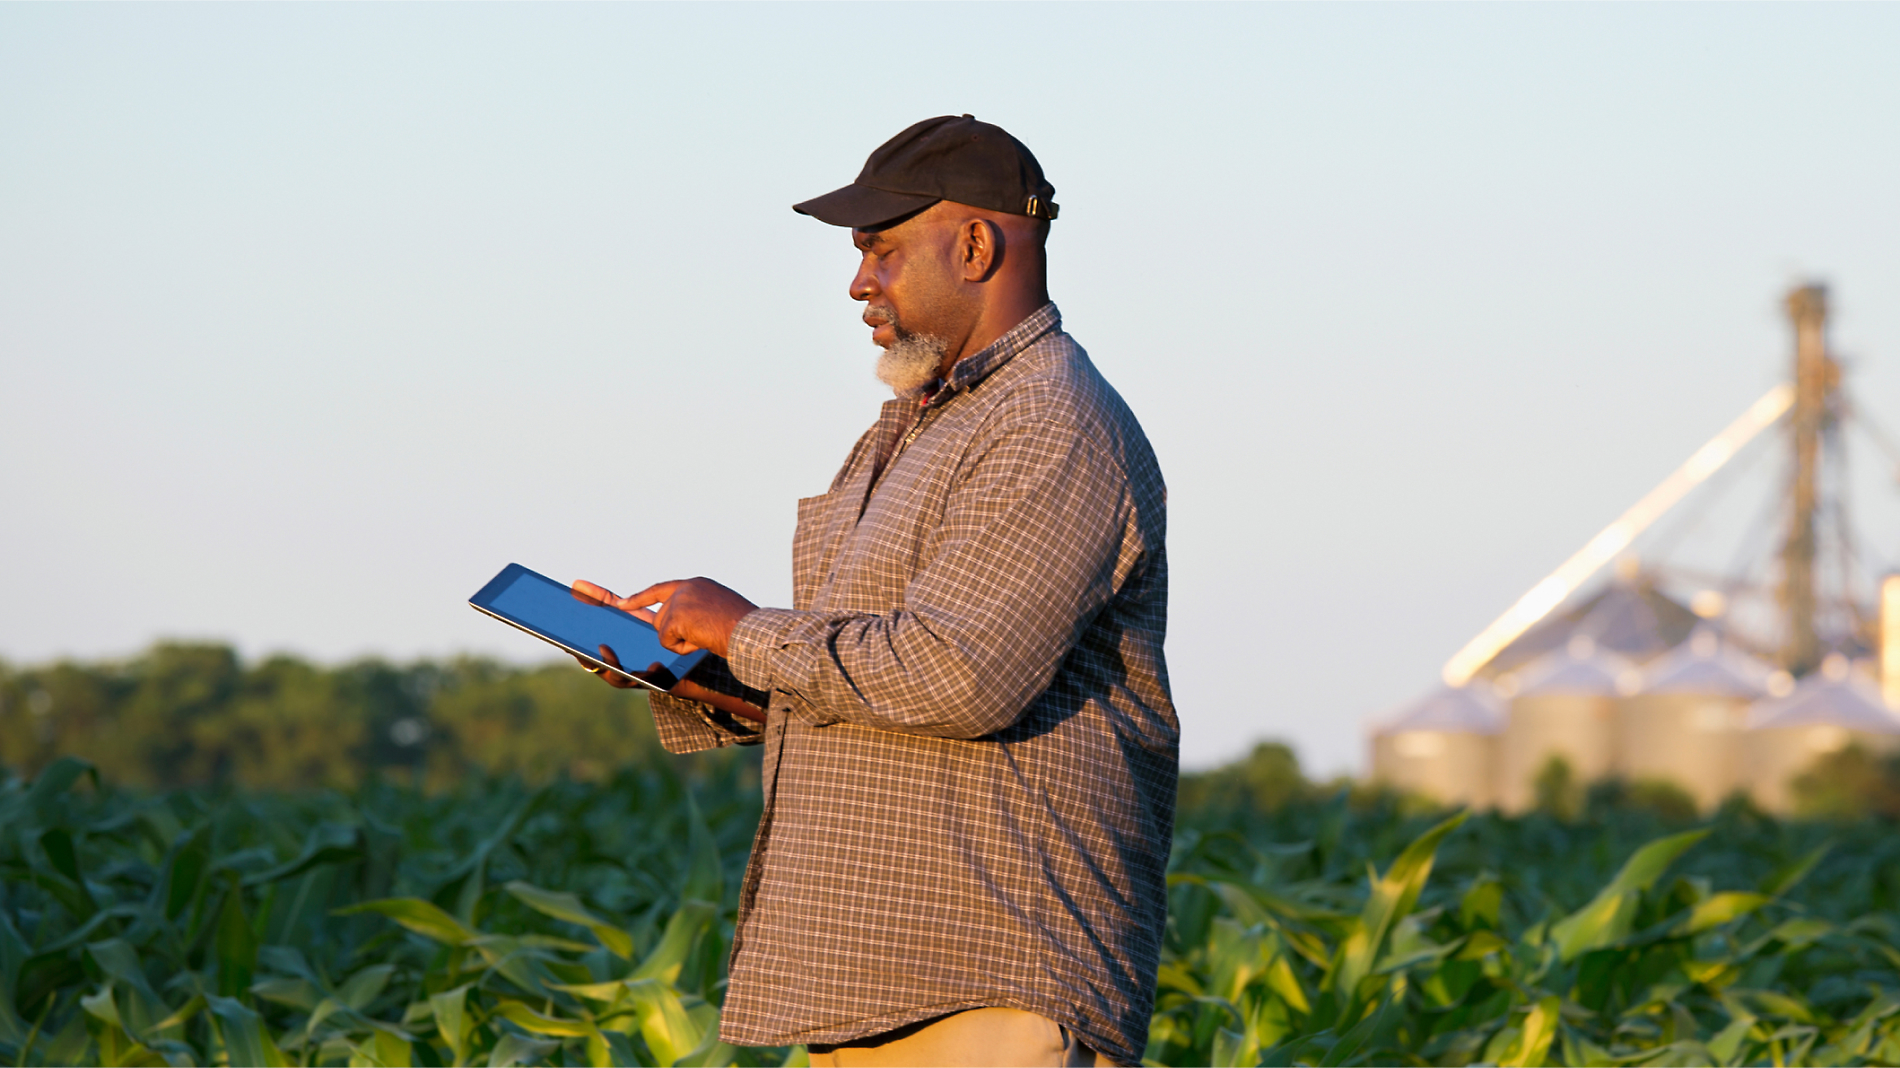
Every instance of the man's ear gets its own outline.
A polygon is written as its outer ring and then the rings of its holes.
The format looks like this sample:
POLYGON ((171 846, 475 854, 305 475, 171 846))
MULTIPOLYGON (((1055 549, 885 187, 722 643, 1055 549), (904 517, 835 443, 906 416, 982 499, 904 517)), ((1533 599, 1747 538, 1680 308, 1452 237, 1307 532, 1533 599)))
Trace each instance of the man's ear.
POLYGON ((1005 252, 1005 237, 1001 228, 986 219, 972 219, 965 223, 961 235, 963 280, 970 282, 984 282, 994 275, 1001 265, 1005 252))

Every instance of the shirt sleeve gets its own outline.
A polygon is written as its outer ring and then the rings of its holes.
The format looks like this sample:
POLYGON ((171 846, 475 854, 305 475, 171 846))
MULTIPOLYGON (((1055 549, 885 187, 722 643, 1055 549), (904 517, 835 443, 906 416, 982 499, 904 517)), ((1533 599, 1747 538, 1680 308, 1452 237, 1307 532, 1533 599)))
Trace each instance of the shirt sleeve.
MULTIPOLYGON (((703 703, 651 690, 645 690, 661 745, 671 753, 685 754, 733 745, 757 744, 764 738, 760 726, 703 703)), ((724 661, 709 655, 692 674, 692 680, 713 691, 739 697, 761 707, 765 706, 767 695, 746 686, 731 673, 724 661)))
POLYGON ((997 435, 947 498, 934 550, 906 585, 903 606, 882 615, 759 608, 742 619, 730 641, 732 671, 749 686, 792 693, 821 718, 900 732, 959 738, 977 738, 1011 726, 1044 690, 1090 621, 1106 607, 1141 555, 1132 495, 1123 468, 1069 424, 1045 419, 997 435))

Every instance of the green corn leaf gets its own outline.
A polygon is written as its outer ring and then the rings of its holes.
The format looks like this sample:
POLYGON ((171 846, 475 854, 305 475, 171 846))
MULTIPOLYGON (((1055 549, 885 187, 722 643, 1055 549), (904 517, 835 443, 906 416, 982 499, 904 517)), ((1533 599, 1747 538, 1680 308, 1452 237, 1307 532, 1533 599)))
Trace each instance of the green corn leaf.
POLYGON ((1766 1014, 1793 1020, 1802 1025, 1814 1025, 1819 1022, 1810 1007, 1797 998, 1777 991, 1765 990, 1749 991, 1748 997, 1766 1014))
POLYGON ((25 962, 33 953, 16 928, 6 909, 0 909, 0 994, 10 1006, 17 985, 19 974, 25 962))
POLYGON ((199 826, 173 853, 166 876, 164 895, 164 914, 169 919, 176 919, 195 899, 211 862, 210 843, 210 826, 199 826))
POLYGON ((1265 972, 1266 986, 1290 1008, 1301 1015, 1309 1015, 1312 1010, 1304 990, 1288 961, 1283 955, 1276 958, 1265 972))
POLYGON ((710 1028, 699 1046, 674 1062, 677 1068, 719 1068, 737 1063, 739 1052, 736 1048, 718 1039, 716 1025, 710 1028))
POLYGON ((98 908, 78 863, 76 846, 70 832, 63 828, 54 828, 42 832, 39 841, 40 848, 55 871, 75 887, 85 903, 87 911, 76 917, 82 920, 90 916, 98 908))
POLYGON ((633 940, 627 932, 600 918, 587 909, 576 895, 570 893, 549 891, 518 880, 509 882, 505 887, 510 894, 536 910, 560 920, 589 928, 603 946, 620 958, 630 960, 633 954, 633 940))
POLYGON ((677 981, 686 960, 698 938, 716 919, 716 905, 701 900, 687 899, 670 919, 659 943, 629 978, 637 980, 654 979, 670 985, 677 981))
POLYGON ((387 1030, 379 1029, 372 1034, 369 1045, 377 1063, 385 1068, 410 1068, 413 1064, 413 1047, 407 1038, 387 1030))
POLYGON ((1223 1027, 1215 1032, 1209 1064, 1213 1068, 1231 1068, 1244 1065, 1250 1068, 1257 1063, 1259 1051, 1257 1044, 1250 1045, 1243 1033, 1223 1027))
POLYGON ((1204 995, 1205 991, 1194 969, 1186 962, 1179 960, 1164 960, 1158 970, 1157 987, 1163 990, 1179 991, 1191 998, 1198 998, 1204 995))
POLYGON ((102 1022, 94 1031, 99 1064, 108 1068, 145 1068, 149 1066, 163 1066, 167 1063, 159 1055, 130 1036, 123 1027, 111 1022, 102 1022))
POLYGON ((1358 925, 1341 945, 1339 964, 1332 977, 1331 989, 1342 992, 1353 992, 1372 969, 1394 924, 1411 912, 1430 873, 1439 843, 1470 816, 1468 811, 1457 814, 1430 829, 1409 845, 1383 876, 1375 877, 1358 925))
POLYGON ((161 1032, 177 1027, 181 1027, 198 1013, 207 1007, 206 998, 201 995, 195 995, 181 1007, 165 1019, 153 1025, 152 1031, 161 1032))
POLYGON ((473 942, 480 936, 433 903, 417 898, 387 898, 360 903, 335 910, 333 914, 345 915, 363 912, 373 912, 388 917, 415 933, 450 946, 462 946, 473 942))
POLYGON ((82 775, 90 775, 96 791, 99 787, 99 779, 96 767, 87 761, 71 756, 62 756, 46 767, 27 794, 24 800, 24 807, 30 811, 42 812, 49 807, 54 799, 71 788, 82 775))
POLYGON ((61 827, 41 832, 37 844, 47 862, 45 866, 35 866, 24 873, 26 878, 51 894, 74 918, 82 923, 96 918, 99 907, 79 870, 75 847, 70 833, 61 827))
POLYGON ((114 984, 109 981, 94 993, 80 997, 79 1003, 83 1010, 94 1017, 115 1027, 123 1027, 114 995, 114 984))
POLYGON ((1180 873, 1169 876, 1169 885, 1203 885, 1213 891, 1244 926, 1262 923, 1278 925, 1281 920, 1309 923, 1337 922, 1350 918, 1347 914, 1295 901, 1228 877, 1180 873))
POLYGON ((88 1014, 80 1012, 69 1014, 66 1023, 41 1045, 42 1063, 49 1065, 79 1065, 86 1061, 85 1055, 90 1042, 89 1030, 86 1024, 88 1014))
POLYGON ((550 989, 566 992, 585 999, 606 1004, 610 1004, 618 1000, 625 991, 622 981, 605 982, 586 984, 547 984, 550 989))
POLYGON ((472 852, 446 875, 442 885, 432 897, 437 904, 454 907, 456 919, 471 927, 478 925, 476 913, 484 888, 488 859, 493 851, 514 837, 523 821, 548 794, 544 788, 520 802, 480 841, 472 852))
POLYGON ((1511 944, 1494 932, 1487 930, 1479 930, 1468 936, 1454 958, 1463 961, 1471 961, 1480 960, 1497 952, 1509 949, 1511 944))
POLYGON ((299 855, 284 863, 247 876, 243 885, 250 887, 272 883, 295 877, 313 868, 328 864, 348 863, 363 858, 364 850, 360 829, 352 825, 324 822, 311 830, 299 855))
POLYGON ((695 1022, 675 991, 653 979, 639 979, 626 982, 642 1037, 661 1065, 672 1065, 697 1048, 706 1037, 705 1030, 695 1022))
POLYGON ((684 789, 683 794, 687 807, 689 853, 685 883, 682 889, 682 900, 704 902, 717 906, 723 901, 724 879, 717 844, 704 820, 690 789, 684 789))
POLYGON ((345 1034, 362 1031, 362 1027, 351 1027, 353 1013, 335 999, 326 997, 321 1000, 311 1011, 304 1025, 302 1039, 306 1045, 319 1033, 317 1029, 335 1017, 340 1018, 341 1024, 331 1029, 345 1034))
POLYGON ((528 1065, 545 1063, 549 1057, 560 1045, 559 1041, 530 1039, 513 1033, 506 1033, 497 1041, 487 1061, 488 1068, 513 1068, 518 1065, 528 1065))
POLYGON ((649 1059, 636 1052, 629 1035, 618 1031, 604 1031, 605 1049, 600 1051, 600 1056, 590 1061, 596 1068, 610 1068, 610 1066, 637 1066, 649 1064, 649 1059))
POLYGON ((350 1041, 345 1043, 352 1054, 350 1061, 352 1065, 376 1066, 380 1068, 412 1068, 414 1052, 408 1037, 394 1030, 378 1028, 373 1030, 361 1041, 350 1041))
POLYGON ((1555 996, 1547 996, 1539 1001, 1526 1015, 1521 1026, 1521 1032, 1499 1061, 1501 1068, 1519 1068, 1542 1064, 1557 1033, 1560 1018, 1561 1000, 1555 996))
POLYGON ((1786 893, 1813 871, 1831 850, 1831 844, 1823 844, 1798 860, 1773 873, 1762 885, 1761 892, 1769 897, 1779 897, 1786 893))
MULTIPOLYGON (((525 939, 499 935, 480 935, 468 942, 492 968, 523 991, 534 992, 542 988, 544 982, 535 969, 538 963, 549 956, 546 952, 527 944, 525 939)), ((575 944, 578 949, 590 948, 575 944)))
POLYGON ((158 1021, 169 1016, 169 1010, 153 987, 139 961, 137 950, 123 940, 115 938, 87 944, 85 951, 99 968, 126 992, 129 1012, 128 1017, 121 1025, 134 1037, 144 1043, 158 1021))
POLYGON ((525 934, 511 939, 516 945, 528 948, 554 950, 562 952, 580 954, 591 952, 595 949, 593 945, 555 936, 535 934, 525 934))
POLYGON ((306 979, 290 977, 273 977, 254 982, 249 990, 254 997, 280 1004, 305 1012, 312 1011, 323 998, 319 989, 306 979))
POLYGON ((1732 922, 1752 913, 1773 900, 1770 896, 1751 892, 1728 891, 1716 893, 1697 903, 1676 927, 1677 934, 1691 935, 1732 922))
POLYGON ((1777 939, 1785 943, 1791 950, 1806 947, 1834 933, 1836 929, 1834 925, 1824 920, 1812 918, 1797 918, 1785 921, 1774 928, 1768 935, 1768 939, 1777 939))
POLYGON ((151 991, 147 978, 139 963, 136 950, 122 939, 115 938, 87 944, 86 950, 100 970, 113 979, 129 986, 142 988, 147 995, 156 1000, 157 994, 151 991))
POLYGON ((31 1025, 18 1015, 12 995, 5 991, 0 991, 0 1044, 11 1046, 24 1051, 29 1045, 27 1038, 31 1031, 31 1025))
POLYGON ((1616 944, 1629 935, 1640 903, 1640 897, 1679 856, 1707 836, 1708 830, 1698 830, 1656 840, 1638 849, 1609 884, 1602 889, 1591 903, 1552 926, 1550 934, 1562 960, 1569 961, 1587 951, 1616 944))
POLYGON ((215 995, 206 997, 206 1003, 216 1023, 218 1034, 225 1047, 231 1066, 261 1066, 265 1068, 288 1068, 290 1063, 265 1030, 258 1014, 234 999, 215 995))
POLYGON ((465 998, 473 984, 465 984, 453 989, 432 995, 429 999, 437 1030, 446 1045, 450 1048, 455 1066, 465 1065, 468 1053, 467 1042, 471 1023, 465 1011, 465 998))
POLYGON ((566 1037, 590 1037, 598 1034, 598 1030, 591 1021, 545 1015, 518 1001, 506 1000, 499 1003, 498 1010, 502 1016, 530 1033, 566 1037))
POLYGON ((219 994, 227 998, 234 998, 248 991, 253 982, 258 949, 258 939, 243 911, 240 886, 233 879, 219 913, 214 947, 218 969, 217 986, 219 994))
POLYGON ((1747 1013, 1737 1016, 1707 1043, 1707 1047, 1715 1062, 1725 1067, 1739 1064, 1749 1030, 1756 1022, 1756 1017, 1747 1013))
POLYGON ((24 881, 39 887, 55 900, 74 918, 82 921, 82 926, 100 924, 102 917, 89 893, 49 868, 43 869, 37 868, 24 872, 24 881))
POLYGON ((1345 1064, 1354 1058, 1384 1025, 1399 999, 1395 996, 1378 1005, 1375 1011, 1369 1012, 1354 1026, 1333 1042, 1319 1062, 1323 1068, 1345 1064))
POLYGON ((395 966, 391 964, 379 964, 362 970, 353 975, 337 989, 337 998, 352 1010, 363 1011, 384 991, 395 966))
POLYGON ((1486 876, 1476 880, 1460 899, 1459 918, 1462 927, 1468 930, 1475 927, 1498 928, 1500 921, 1503 896, 1503 884, 1493 877, 1486 876))

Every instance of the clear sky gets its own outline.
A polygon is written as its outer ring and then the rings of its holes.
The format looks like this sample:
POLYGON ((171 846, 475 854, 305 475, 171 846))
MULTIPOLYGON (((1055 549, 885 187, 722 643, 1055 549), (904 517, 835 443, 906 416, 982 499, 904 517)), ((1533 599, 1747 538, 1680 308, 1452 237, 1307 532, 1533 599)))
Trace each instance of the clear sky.
MULTIPOLYGON (((1005 126, 1033 148, 1058 190, 1051 284, 1067 325, 1142 418, 1169 479, 1173 601, 1168 651, 1190 765, 1235 756, 1258 737, 1289 738, 1319 772, 1360 764, 1366 718, 1432 687, 1444 658, 1782 376, 1789 340, 1777 304, 1788 284, 1814 275, 1834 283, 1837 340, 1863 404, 1900 423, 1900 5, 693 5, 0 5, 0 659, 125 656, 161 637, 206 637, 329 660, 477 652, 530 661, 541 648, 466 608, 464 599, 506 561, 621 588, 706 573, 766 603, 788 603, 793 500, 821 490, 884 396, 846 283, 855 262, 846 236, 787 207, 850 180, 874 146, 917 118, 965 111, 1005 126)), ((1873 567, 1900 562, 1893 482, 1862 462, 1873 567)))

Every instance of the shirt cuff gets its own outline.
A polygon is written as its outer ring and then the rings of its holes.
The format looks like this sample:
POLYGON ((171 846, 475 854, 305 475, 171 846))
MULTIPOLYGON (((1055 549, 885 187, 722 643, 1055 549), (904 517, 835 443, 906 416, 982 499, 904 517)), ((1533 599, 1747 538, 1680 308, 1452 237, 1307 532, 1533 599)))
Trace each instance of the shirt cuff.
POLYGON ((781 662, 780 651, 803 640, 796 634, 814 614, 794 610, 759 607, 741 619, 728 639, 728 661, 730 669, 740 682, 754 689, 770 692, 781 688, 793 692, 805 681, 795 670, 787 671, 792 665, 781 662))
POLYGON ((743 721, 711 706, 659 692, 650 691, 645 694, 654 719, 656 731, 663 747, 674 754, 685 754, 733 745, 758 744, 764 736, 757 725, 743 721))

